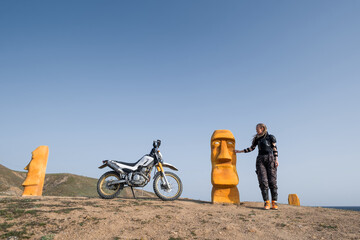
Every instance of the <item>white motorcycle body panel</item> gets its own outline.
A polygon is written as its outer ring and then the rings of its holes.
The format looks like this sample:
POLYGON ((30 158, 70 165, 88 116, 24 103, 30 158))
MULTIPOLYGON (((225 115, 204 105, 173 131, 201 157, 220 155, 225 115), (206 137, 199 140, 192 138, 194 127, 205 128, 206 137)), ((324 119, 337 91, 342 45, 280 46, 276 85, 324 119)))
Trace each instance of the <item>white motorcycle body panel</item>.
POLYGON ((147 166, 153 162, 154 160, 154 158, 146 155, 140 159, 136 165, 132 166, 127 165, 122 163, 114 162, 113 163, 117 165, 119 167, 123 169, 128 169, 132 171, 133 171, 137 170, 139 166, 147 166))

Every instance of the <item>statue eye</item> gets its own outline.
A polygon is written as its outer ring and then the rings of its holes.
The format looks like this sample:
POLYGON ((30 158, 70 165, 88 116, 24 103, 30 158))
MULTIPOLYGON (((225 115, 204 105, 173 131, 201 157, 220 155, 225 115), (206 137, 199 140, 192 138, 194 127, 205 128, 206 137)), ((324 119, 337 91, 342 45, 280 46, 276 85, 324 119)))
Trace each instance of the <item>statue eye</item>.
POLYGON ((219 146, 220 144, 220 142, 218 141, 216 141, 214 142, 213 143, 214 146, 219 146))
POLYGON ((230 141, 226 142, 229 144, 227 145, 234 146, 234 143, 230 141))

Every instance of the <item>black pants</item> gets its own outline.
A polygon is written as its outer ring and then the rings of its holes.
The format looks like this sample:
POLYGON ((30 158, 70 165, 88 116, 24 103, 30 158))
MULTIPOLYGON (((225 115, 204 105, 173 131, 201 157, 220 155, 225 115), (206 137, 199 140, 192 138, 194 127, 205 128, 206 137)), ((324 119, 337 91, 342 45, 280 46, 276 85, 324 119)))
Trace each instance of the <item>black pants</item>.
POLYGON ((269 200, 268 190, 270 189, 272 197, 272 200, 277 201, 278 194, 277 193, 277 169, 275 165, 275 159, 273 155, 271 154, 267 154, 269 155, 258 155, 256 162, 256 172, 258 177, 259 185, 260 188, 262 193, 263 199, 265 201, 269 200))

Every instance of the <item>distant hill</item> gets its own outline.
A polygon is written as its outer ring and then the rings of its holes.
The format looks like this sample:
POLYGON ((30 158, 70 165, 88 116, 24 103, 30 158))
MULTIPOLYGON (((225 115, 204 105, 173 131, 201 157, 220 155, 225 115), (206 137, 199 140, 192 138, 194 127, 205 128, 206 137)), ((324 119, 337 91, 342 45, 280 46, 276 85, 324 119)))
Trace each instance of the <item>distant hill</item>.
POLYGON ((16 196, 21 195, 22 191, 22 185, 21 185, 25 178, 26 174, 14 171, 11 170, 0 164, 0 195, 14 195, 16 196))
MULTIPOLYGON (((77 196, 86 197, 99 197, 96 189, 97 181, 98 179, 71 174, 65 173, 60 173, 58 174, 46 174, 43 192, 43 196, 62 196, 79 197, 77 196)), ((4 196, 21 196, 24 189, 22 185, 26 177, 27 172, 22 172, 11 170, 0 164, 0 195, 4 196)), ((136 196, 152 197, 156 196, 154 194, 149 192, 135 189, 136 196)), ((126 188, 121 192, 120 197, 131 198, 133 197, 130 188, 126 188)))

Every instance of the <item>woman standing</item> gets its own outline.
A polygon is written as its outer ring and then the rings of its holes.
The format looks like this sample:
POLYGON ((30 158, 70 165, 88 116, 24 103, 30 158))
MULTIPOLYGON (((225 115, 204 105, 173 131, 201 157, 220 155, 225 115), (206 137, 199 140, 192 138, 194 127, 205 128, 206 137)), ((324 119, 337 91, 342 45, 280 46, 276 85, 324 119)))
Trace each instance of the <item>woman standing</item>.
POLYGON ((267 132, 267 128, 265 124, 260 123, 256 125, 256 130, 257 134, 254 136, 251 147, 247 148, 243 150, 235 150, 235 153, 240 153, 244 152, 247 153, 252 151, 258 146, 259 153, 257 157, 256 164, 256 171, 258 178, 259 184, 264 202, 264 209, 270 209, 269 193, 268 192, 269 188, 270 188, 272 200, 272 204, 271 209, 278 210, 277 199, 278 195, 277 190, 277 167, 279 166, 278 159, 278 153, 276 143, 276 138, 272 135, 267 132))

